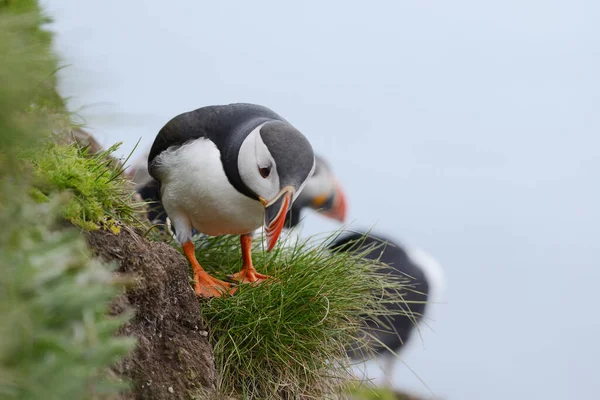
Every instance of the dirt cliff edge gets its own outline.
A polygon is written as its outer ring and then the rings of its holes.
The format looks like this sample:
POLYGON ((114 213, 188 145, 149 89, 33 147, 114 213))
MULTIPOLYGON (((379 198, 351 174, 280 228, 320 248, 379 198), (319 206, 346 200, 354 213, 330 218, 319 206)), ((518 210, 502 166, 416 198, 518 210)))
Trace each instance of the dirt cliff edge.
POLYGON ((111 313, 116 314, 129 310, 135 314, 120 330, 119 334, 137 337, 138 343, 134 351, 114 368, 114 372, 132 382, 132 389, 122 396, 126 399, 187 399, 202 388, 215 389, 216 375, 212 348, 208 341, 206 328, 200 313, 201 304, 188 283, 188 264, 182 255, 165 243, 151 242, 129 229, 123 229, 118 235, 102 230, 86 233, 88 243, 93 253, 104 261, 116 261, 119 266, 117 272, 130 278, 134 281, 111 306, 111 313))

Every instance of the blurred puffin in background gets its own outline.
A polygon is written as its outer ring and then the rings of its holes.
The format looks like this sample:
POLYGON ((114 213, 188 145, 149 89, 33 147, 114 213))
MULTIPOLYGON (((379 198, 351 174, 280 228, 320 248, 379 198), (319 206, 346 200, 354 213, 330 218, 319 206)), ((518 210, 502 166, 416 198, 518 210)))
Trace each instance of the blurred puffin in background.
MULTIPOLYGON (((381 271, 390 275, 394 279, 406 284, 406 290, 403 294, 402 302, 392 303, 386 303, 386 307, 397 315, 391 316, 384 322, 385 326, 376 321, 370 320, 365 321, 364 331, 370 337, 374 338, 372 343, 374 351, 381 364, 384 375, 384 382, 391 387, 396 357, 414 333, 433 302, 439 301, 443 286, 443 274, 440 266, 435 259, 420 249, 409 249, 386 237, 368 232, 346 232, 338 237, 328 246, 331 251, 338 252, 343 251, 348 252, 365 253, 363 257, 370 260, 378 261, 391 267, 381 271)), ((356 361, 365 361, 362 354, 358 351, 350 350, 347 354, 356 361)), ((397 296, 396 293, 388 292, 388 296, 397 296)))
POLYGON ((301 222, 301 214, 304 209, 311 209, 316 211, 320 214, 344 224, 346 219, 347 209, 347 204, 345 195, 330 166, 323 157, 315 154, 315 169, 313 175, 309 178, 303 191, 293 203, 286 220, 286 227, 291 228, 297 227, 301 222))
POLYGON ((242 250, 242 270, 230 276, 232 280, 245 283, 257 282, 269 278, 254 269, 251 253, 253 232, 263 224, 267 240, 267 251, 272 251, 283 228, 288 211, 292 203, 302 190, 315 168, 315 157, 310 143, 297 129, 271 110, 259 105, 240 103, 205 107, 178 115, 169 121, 158 133, 148 156, 148 173, 153 179, 153 189, 173 226, 176 238, 194 269, 194 290, 201 297, 212 297, 235 291, 231 284, 214 278, 204 271, 196 259, 194 245, 192 241, 193 230, 212 236, 239 234, 242 250))

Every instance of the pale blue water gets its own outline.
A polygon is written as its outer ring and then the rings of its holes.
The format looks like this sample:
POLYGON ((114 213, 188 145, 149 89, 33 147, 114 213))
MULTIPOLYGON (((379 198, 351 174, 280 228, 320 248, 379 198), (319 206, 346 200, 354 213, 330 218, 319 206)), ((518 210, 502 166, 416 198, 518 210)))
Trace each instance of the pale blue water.
MULTIPOLYGON (((379 231, 426 249, 443 264, 447 278, 446 304, 436 306, 430 326, 403 357, 436 394, 452 400, 597 398, 600 384, 594 373, 600 356, 597 282, 600 277, 600 184, 600 79, 600 4, 590 1, 425 2, 421 1, 351 2, 227 2, 103 1, 45 0, 49 11, 56 19, 56 47, 69 67, 61 72, 61 90, 105 146, 122 139, 124 154, 141 138, 141 149, 148 148, 159 128, 175 114, 205 105, 244 101, 267 105, 288 119, 308 136, 317 151, 329 159, 349 196, 351 221, 365 228, 376 223, 379 231)), ((426 394, 426 388, 404 367, 398 366, 396 376, 399 386, 426 394)), ((316 216, 309 216, 304 230, 308 234, 338 227, 316 216)))

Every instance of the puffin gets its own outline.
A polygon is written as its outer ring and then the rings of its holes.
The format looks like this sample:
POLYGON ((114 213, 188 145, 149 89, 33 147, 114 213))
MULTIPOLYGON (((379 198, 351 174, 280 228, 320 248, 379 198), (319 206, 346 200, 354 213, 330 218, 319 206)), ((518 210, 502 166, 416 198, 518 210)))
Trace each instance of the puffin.
MULTIPOLYGON (((378 261, 391 267, 381 271, 389 274, 392 279, 408 280, 408 288, 405 292, 401 303, 386 303, 386 308, 397 314, 401 312, 405 315, 392 315, 385 323, 385 327, 372 320, 366 320, 362 331, 370 337, 375 338, 373 345, 374 354, 384 362, 384 379, 390 385, 396 356, 404 347, 416 330, 426 314, 431 303, 439 298, 443 285, 443 276, 440 265, 428 254, 419 248, 408 248, 385 236, 368 232, 355 231, 343 233, 327 245, 331 252, 352 252, 361 253, 365 259, 378 261)), ((348 356, 355 361, 363 361, 363 355, 355 349, 348 349, 348 356)), ((391 296, 396 294, 387 293, 391 296)))
POLYGON ((244 103, 203 107, 174 117, 158 133, 148 155, 148 173, 155 181, 155 189, 174 230, 176 238, 193 269, 195 293, 201 297, 218 297, 236 292, 237 285, 211 277, 201 266, 195 256, 195 247, 192 241, 193 230, 211 236, 230 234, 240 235, 242 254, 242 269, 237 273, 229 276, 235 283, 259 283, 269 277, 258 272, 253 266, 251 252, 253 232, 263 225, 267 243, 267 252, 273 249, 284 225, 289 207, 301 192, 315 168, 315 156, 311 145, 305 136, 275 112, 264 106, 244 103))

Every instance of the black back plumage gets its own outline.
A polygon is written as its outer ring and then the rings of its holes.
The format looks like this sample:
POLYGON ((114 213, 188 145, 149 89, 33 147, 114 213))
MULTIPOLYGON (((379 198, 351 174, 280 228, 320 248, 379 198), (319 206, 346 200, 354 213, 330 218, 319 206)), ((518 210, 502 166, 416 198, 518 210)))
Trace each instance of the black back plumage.
MULTIPOLYGON (((429 292, 429 284, 422 269, 411 261, 405 250, 399 245, 388 239, 370 234, 366 236, 362 233, 349 233, 340 237, 330 244, 329 248, 334 251, 350 251, 363 252, 372 247, 374 249, 364 257, 371 260, 377 260, 390 266, 385 272, 390 273, 393 278, 409 279, 411 288, 405 292, 402 303, 386 305, 390 310, 407 312, 411 316, 397 315, 390 318, 389 323, 395 332, 381 332, 389 330, 378 325, 375 321, 367 320, 365 329, 379 341, 384 344, 374 343, 376 353, 387 353, 386 347, 398 352, 409 338, 416 327, 416 323, 421 319, 426 309, 426 304, 429 292)), ((361 355, 349 350, 349 356, 360 360, 361 355)))
POLYGON ((243 103, 236 104, 209 106, 181 114, 170 120, 159 132, 151 148, 148 159, 148 166, 150 175, 160 181, 160 177, 157 172, 156 157, 164 151, 172 147, 177 147, 195 139, 206 138, 214 142, 221 154, 221 160, 228 180, 237 190, 251 198, 257 197, 242 181, 237 166, 237 156, 242 142, 251 131, 262 123, 269 121, 279 121, 286 122, 284 119, 271 110, 263 106, 243 103))

